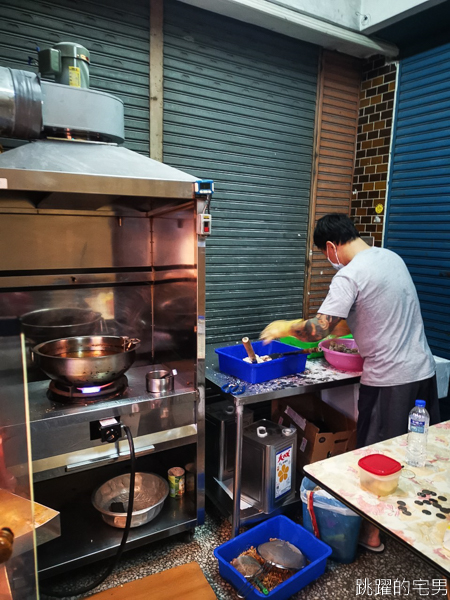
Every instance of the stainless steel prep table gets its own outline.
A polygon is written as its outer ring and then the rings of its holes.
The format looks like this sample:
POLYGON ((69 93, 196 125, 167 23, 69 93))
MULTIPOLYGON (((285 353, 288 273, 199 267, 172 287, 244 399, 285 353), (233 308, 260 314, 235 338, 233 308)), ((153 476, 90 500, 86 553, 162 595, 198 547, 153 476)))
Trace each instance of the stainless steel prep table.
MULTIPOLYGON (((323 358, 307 360, 305 371, 299 374, 280 378, 257 384, 246 383, 246 390, 240 395, 232 395, 236 411, 236 444, 233 492, 232 537, 238 535, 241 522, 241 512, 240 508, 241 494, 242 437, 243 433, 243 406, 305 393, 316 392, 325 389, 358 383, 360 379, 360 373, 338 371, 323 358)), ((206 347, 205 374, 207 381, 219 388, 227 382, 236 383, 238 379, 220 372, 218 365, 218 359, 213 344, 206 347)))

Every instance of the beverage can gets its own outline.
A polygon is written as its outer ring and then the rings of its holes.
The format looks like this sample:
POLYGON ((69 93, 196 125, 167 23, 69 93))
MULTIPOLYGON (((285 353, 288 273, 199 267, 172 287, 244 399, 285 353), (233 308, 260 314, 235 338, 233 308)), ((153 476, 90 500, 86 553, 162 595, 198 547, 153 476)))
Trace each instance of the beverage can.
POLYGON ((179 467, 174 467, 168 470, 169 492, 170 497, 174 498, 178 498, 184 495, 185 491, 185 472, 183 468, 179 467))
POLYGON ((185 465, 186 477, 185 475, 186 479, 185 483, 187 492, 194 492, 195 490, 196 468, 194 463, 189 463, 185 465))

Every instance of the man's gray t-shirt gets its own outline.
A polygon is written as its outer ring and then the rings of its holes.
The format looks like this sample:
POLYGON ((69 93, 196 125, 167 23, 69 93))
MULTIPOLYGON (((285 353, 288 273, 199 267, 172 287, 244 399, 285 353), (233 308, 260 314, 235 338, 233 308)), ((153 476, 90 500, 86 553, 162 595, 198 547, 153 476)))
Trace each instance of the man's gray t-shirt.
POLYGON ((416 289, 405 263, 396 253, 386 249, 374 247, 357 253, 353 259, 335 275, 330 285, 329 292, 318 313, 345 318, 351 330, 361 355, 365 359, 361 383, 372 386, 386 386, 399 385, 423 380, 433 376, 435 372, 435 363, 426 339, 416 289))

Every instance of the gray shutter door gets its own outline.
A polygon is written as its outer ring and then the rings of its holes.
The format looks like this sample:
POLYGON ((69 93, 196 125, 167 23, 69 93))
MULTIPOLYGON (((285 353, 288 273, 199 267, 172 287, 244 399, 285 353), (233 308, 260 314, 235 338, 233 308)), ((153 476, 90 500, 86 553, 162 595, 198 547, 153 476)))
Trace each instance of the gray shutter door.
POLYGON ((212 235, 207 241, 206 299, 207 340, 216 344, 238 341, 244 334, 255 340, 266 324, 274 319, 300 317, 302 312, 306 242, 308 223, 318 63, 317 47, 177 2, 167 1, 165 6, 164 55, 164 162, 200 177, 214 179, 216 191, 212 205, 212 235))
POLYGON ((428 341, 434 354, 450 360, 450 321, 448 317, 450 305, 450 44, 404 60, 400 65, 395 126, 390 173, 390 185, 385 236, 385 246, 400 254, 408 266, 418 291, 428 341))
POLYGON ((62 41, 76 42, 85 46, 91 54, 90 84, 92 88, 113 94, 124 101, 125 108, 126 146, 130 149, 148 155, 149 149, 149 1, 131 0, 124 3, 120 0, 76 0, 59 0, 51 2, 37 2, 33 0, 20 0, 10 1, 0 0, 0 66, 17 69, 37 71, 37 67, 28 66, 28 57, 37 58, 36 47, 45 48, 62 41))

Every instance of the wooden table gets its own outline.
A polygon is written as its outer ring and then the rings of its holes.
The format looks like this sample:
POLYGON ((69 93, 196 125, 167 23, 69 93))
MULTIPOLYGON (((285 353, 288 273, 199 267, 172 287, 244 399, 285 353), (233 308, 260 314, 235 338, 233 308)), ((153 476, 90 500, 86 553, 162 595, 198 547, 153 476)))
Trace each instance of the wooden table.
POLYGON ((305 466, 304 471, 310 479, 385 532, 399 541, 449 579, 450 575, 450 551, 445 550, 442 545, 445 530, 450 523, 450 421, 430 427, 428 435, 427 454, 427 462, 425 468, 415 468, 405 464, 407 435, 401 436, 305 466), (389 496, 379 497, 361 488, 359 482, 358 461, 361 457, 373 453, 381 453, 397 460, 404 465, 396 491, 389 496), (436 508, 430 500, 437 500, 441 508, 436 508))
POLYGON ((206 579, 197 562, 191 562, 156 574, 109 589, 89 597, 89 600, 172 600, 176 598, 183 600, 215 600, 216 596, 206 579))

